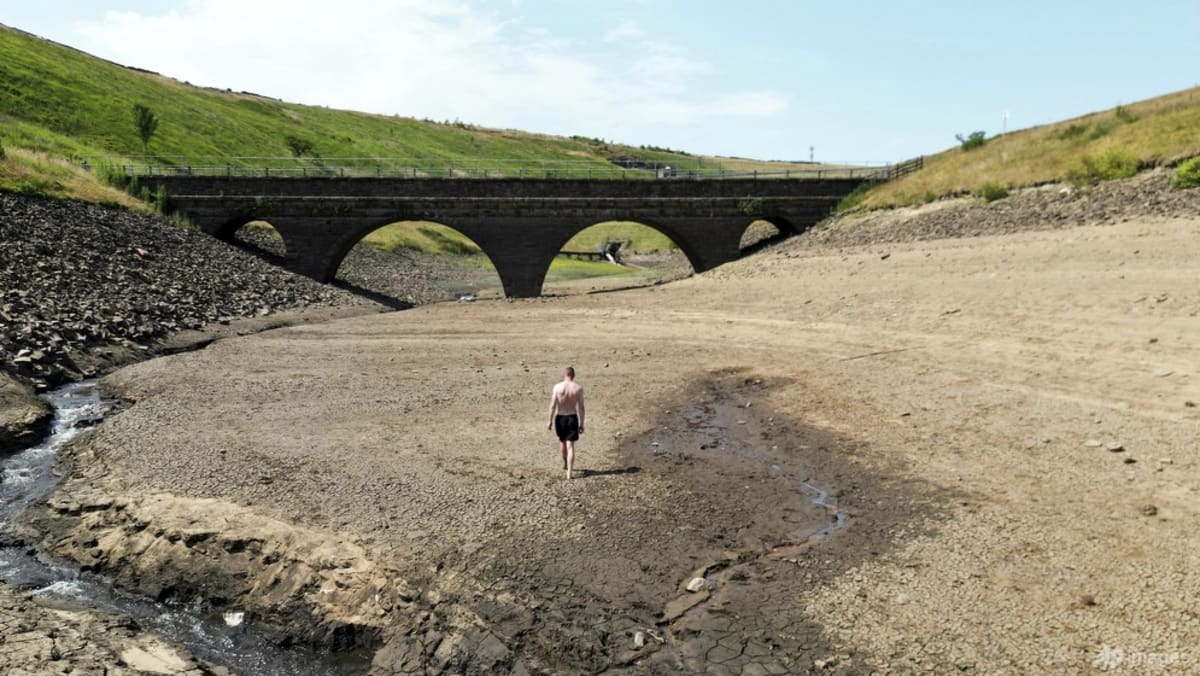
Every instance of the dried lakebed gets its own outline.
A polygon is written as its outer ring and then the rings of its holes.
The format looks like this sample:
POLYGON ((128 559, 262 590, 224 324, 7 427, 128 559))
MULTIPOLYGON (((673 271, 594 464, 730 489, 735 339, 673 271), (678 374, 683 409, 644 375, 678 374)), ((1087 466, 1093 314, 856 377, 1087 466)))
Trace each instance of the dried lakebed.
MULTIPOLYGON (((712 669, 732 673, 787 673, 821 664, 849 673, 863 667, 850 654, 832 655, 816 625, 806 621, 788 595, 815 581, 805 550, 847 524, 847 512, 824 488, 823 474, 837 464, 839 440, 752 404, 770 384, 732 369, 692 385, 643 432, 620 441, 623 469, 605 472, 660 480, 670 512, 657 505, 642 505, 644 528, 590 528, 586 538, 575 542, 496 542, 493 555, 467 578, 453 561, 427 562, 445 574, 423 580, 382 562, 384 557, 353 540, 276 522, 233 504, 168 495, 132 499, 101 489, 108 471, 87 444, 67 445, 62 464, 70 475, 60 490, 24 515, 25 539, 40 538, 49 554, 87 570, 56 567, 44 573, 28 562, 22 587, 43 589, 38 595, 128 616, 208 663, 223 664, 242 673, 354 673, 368 670, 360 656, 375 651, 373 673, 480 671, 560 673, 581 670, 655 673, 712 669), (575 577, 593 575, 593 580, 563 584, 554 571, 560 566, 576 568, 575 577), (233 631, 220 620, 229 611, 244 613, 244 625, 233 631), (280 636, 287 643, 334 653, 322 661, 314 651, 279 649, 280 636), (556 652, 545 643, 563 639, 556 652)), ((869 476, 847 481, 850 494, 864 489, 869 476)), ((584 469, 581 481, 603 473, 584 469)))

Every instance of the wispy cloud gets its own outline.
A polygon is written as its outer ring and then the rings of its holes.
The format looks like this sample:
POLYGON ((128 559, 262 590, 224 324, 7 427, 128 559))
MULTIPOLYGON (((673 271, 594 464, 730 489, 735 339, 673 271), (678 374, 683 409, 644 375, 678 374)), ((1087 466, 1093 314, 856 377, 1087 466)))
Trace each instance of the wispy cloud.
POLYGON ((644 31, 634 23, 630 21, 624 21, 605 32, 602 39, 606 42, 619 42, 629 40, 641 40, 645 35, 644 31))
POLYGON ((634 120, 693 121, 708 118, 759 118, 782 114, 788 107, 787 97, 776 91, 708 91, 703 75, 711 67, 681 46, 648 41, 636 24, 625 21, 597 34, 594 43, 581 44, 540 26, 515 3, 487 8, 451 0, 399 0, 383 3, 366 0, 294 0, 285 4, 239 0, 191 0, 178 9, 161 13, 109 12, 99 20, 76 25, 82 47, 119 62, 149 68, 192 83, 251 91, 306 103, 439 119, 457 119, 502 127, 522 127, 540 131, 613 135, 632 128, 634 120))

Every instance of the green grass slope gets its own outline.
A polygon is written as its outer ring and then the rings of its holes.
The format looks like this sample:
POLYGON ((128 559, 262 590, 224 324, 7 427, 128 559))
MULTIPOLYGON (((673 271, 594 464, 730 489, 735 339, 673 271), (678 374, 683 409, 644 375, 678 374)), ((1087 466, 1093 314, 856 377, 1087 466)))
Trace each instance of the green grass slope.
MULTIPOLYGON (((573 172, 613 172, 615 159, 665 163, 687 171, 695 168, 716 169, 728 160, 733 170, 781 171, 813 166, 697 156, 658 148, 638 148, 582 137, 557 137, 517 131, 489 129, 458 123, 446 124, 288 103, 259 95, 197 87, 156 74, 121 66, 0 24, 0 146, 19 150, 0 163, 0 189, 93 199, 117 199, 77 185, 78 179, 44 175, 33 156, 80 161, 85 158, 110 157, 122 162, 164 164, 235 158, 291 158, 287 138, 297 137, 311 144, 311 154, 324 158, 390 158, 435 159, 441 164, 513 172, 512 160, 530 166, 569 162, 573 172), (138 159, 144 152, 130 112, 135 104, 145 104, 156 113, 161 123, 149 146, 150 159, 138 159)), ((230 162, 255 165, 260 161, 230 162)))
POLYGON ((1114 178, 1119 176, 1096 175, 1094 167, 1114 158, 1130 168, 1176 163, 1200 153, 1200 87, 1056 123, 1014 132, 990 139, 982 146, 968 151, 957 147, 926 158, 924 169, 898 180, 876 187, 867 194, 860 204, 867 208, 909 205, 952 194, 977 193, 988 183, 1011 187, 1023 187, 1072 178, 1114 178))

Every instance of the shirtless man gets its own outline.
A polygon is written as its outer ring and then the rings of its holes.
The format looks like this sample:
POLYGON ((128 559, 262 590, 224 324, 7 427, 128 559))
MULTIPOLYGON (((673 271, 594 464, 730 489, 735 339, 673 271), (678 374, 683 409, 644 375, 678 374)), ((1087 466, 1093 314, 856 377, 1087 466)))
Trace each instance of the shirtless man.
POLYGON ((553 388, 549 411, 550 420, 547 429, 554 429, 560 441, 560 448, 567 480, 573 479, 575 452, 574 444, 584 432, 584 395, 582 386, 575 382, 575 372, 573 367, 567 367, 564 372, 564 379, 553 388))

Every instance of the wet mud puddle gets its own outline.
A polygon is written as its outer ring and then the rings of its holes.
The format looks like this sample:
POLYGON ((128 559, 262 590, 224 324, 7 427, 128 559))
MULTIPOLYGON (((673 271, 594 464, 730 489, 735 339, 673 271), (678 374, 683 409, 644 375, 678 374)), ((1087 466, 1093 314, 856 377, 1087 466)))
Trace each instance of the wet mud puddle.
POLYGON ((332 654, 285 646, 247 626, 241 613, 217 613, 204 607, 164 604, 130 595, 113 588, 103 577, 81 572, 78 568, 52 561, 5 536, 11 525, 25 509, 44 498, 59 481, 54 472, 55 454, 62 446, 100 422, 117 402, 103 401, 94 381, 66 385, 44 397, 54 407, 55 417, 51 434, 40 444, 0 459, 0 579, 16 588, 29 590, 42 605, 72 609, 88 609, 129 618, 143 628, 189 650, 195 658, 230 669, 239 674, 264 676, 346 674, 366 673, 370 660, 360 653, 332 654))

